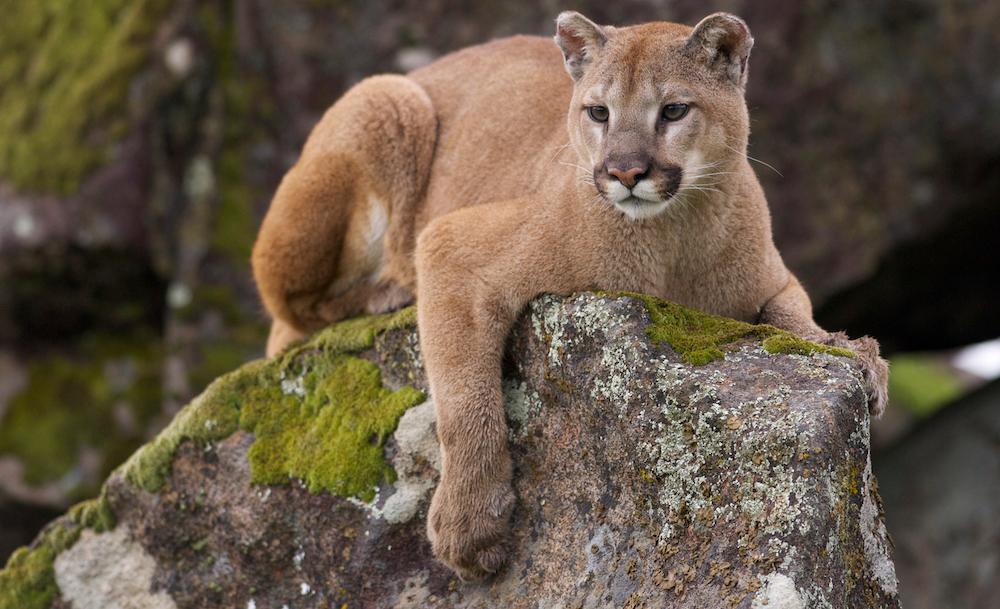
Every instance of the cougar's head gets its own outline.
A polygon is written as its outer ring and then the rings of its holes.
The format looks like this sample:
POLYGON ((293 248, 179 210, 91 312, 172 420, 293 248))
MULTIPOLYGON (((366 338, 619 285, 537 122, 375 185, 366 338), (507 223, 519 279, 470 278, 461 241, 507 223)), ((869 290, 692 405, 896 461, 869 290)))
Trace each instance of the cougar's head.
POLYGON ((575 84, 568 116, 569 138, 585 169, 592 167, 593 184, 604 199, 635 220, 653 217, 670 207, 671 202, 719 190, 733 170, 734 161, 743 157, 749 130, 744 94, 748 60, 753 41, 747 25, 739 18, 725 13, 711 14, 694 27, 658 22, 623 28, 599 26, 577 12, 564 12, 558 16, 556 40, 563 53, 566 67, 575 84))

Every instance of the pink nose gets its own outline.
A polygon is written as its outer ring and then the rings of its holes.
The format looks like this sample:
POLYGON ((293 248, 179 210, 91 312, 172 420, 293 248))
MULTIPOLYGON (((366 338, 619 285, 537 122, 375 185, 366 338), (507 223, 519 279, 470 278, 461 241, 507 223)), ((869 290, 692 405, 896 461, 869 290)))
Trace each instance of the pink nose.
POLYGON ((633 167, 633 168, 626 170, 615 168, 609 168, 608 173, 616 178, 624 185, 630 188, 635 186, 638 177, 646 171, 640 167, 633 167))

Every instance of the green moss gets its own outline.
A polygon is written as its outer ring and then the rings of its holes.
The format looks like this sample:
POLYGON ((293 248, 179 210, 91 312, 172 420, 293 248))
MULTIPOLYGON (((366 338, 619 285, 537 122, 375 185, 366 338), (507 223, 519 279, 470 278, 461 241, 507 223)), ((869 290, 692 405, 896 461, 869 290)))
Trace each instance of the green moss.
POLYGON ((53 565, 56 555, 52 548, 44 545, 34 549, 20 548, 11 555, 4 570, 0 572, 0 609, 47 609, 55 598, 58 590, 55 580, 53 565))
POLYGON ((67 513, 73 521, 83 527, 92 529, 99 534, 113 529, 116 524, 116 519, 106 495, 106 486, 97 498, 92 499, 76 504, 67 513))
POLYGON ((55 579, 54 562, 57 556, 76 542, 82 529, 72 522, 58 521, 46 529, 31 547, 24 547, 17 550, 10 557, 4 569, 0 573, 0 609, 48 609, 58 594, 58 587, 55 579))
POLYGON ((762 343, 763 347, 768 353, 779 354, 813 355, 819 353, 835 356, 853 358, 855 354, 847 349, 818 344, 801 338, 786 332, 770 335, 762 343))
POLYGON ((422 393, 407 386, 393 393, 382 387, 380 373, 374 364, 348 354, 371 347, 378 333, 415 324, 415 312, 412 308, 397 313, 346 320, 323 331, 310 341, 292 349, 275 360, 253 362, 215 381, 202 395, 185 407, 159 436, 136 453, 123 467, 124 476, 133 484, 153 493, 161 488, 168 477, 177 448, 186 440, 202 444, 223 439, 242 428, 256 435, 248 456, 254 482, 270 484, 288 483, 291 477, 305 480, 312 492, 325 491, 369 500, 376 484, 394 476, 383 455, 384 440, 392 433, 403 411, 425 399, 422 393))
POLYGON ((48 609, 58 594, 58 586, 55 578, 54 563, 59 554, 73 546, 79 538, 83 529, 89 528, 99 533, 111 530, 115 525, 115 517, 103 489, 99 497, 80 503, 69 510, 67 516, 56 521, 47 527, 30 547, 21 547, 12 554, 3 570, 0 570, 0 609, 48 609))
MULTIPOLYGON (((158 413, 161 401, 161 350, 155 339, 134 338, 122 340, 103 337, 84 339, 75 355, 62 354, 41 358, 30 363, 27 387, 12 398, 0 424, 0 454, 14 455, 23 463, 26 483, 38 485, 60 479, 77 465, 83 450, 95 451, 101 458, 100 480, 105 477, 145 440, 146 428, 158 413), (127 425, 121 421, 123 413, 130 420, 127 425)), ((96 492, 98 480, 83 481, 75 493, 79 496, 90 496, 96 492)))
POLYGON ((375 336, 387 330, 416 326, 416 308, 411 306, 394 313, 362 317, 346 320, 321 331, 313 339, 302 345, 294 347, 284 354, 284 361, 288 361, 306 350, 318 350, 328 354, 355 352, 370 348, 374 343, 375 336))
POLYGON ((152 28, 171 3, 167 0, 97 0, 83 3, 61 0, 54 2, 8 2, 3 5, 4 15, 0 22, 0 175, 18 188, 67 194, 75 190, 83 177, 106 160, 112 144, 122 137, 128 125, 127 106, 130 80, 146 60, 152 28))
POLYGON ((125 478, 134 485, 151 492, 159 490, 166 481, 176 450, 183 441, 192 441, 201 445, 226 438, 236 431, 238 427, 240 405, 244 394, 258 384, 257 375, 264 366, 264 362, 253 362, 215 381, 198 397, 179 412, 170 424, 153 440, 134 453, 122 468, 125 478))
POLYGON ((922 417, 930 415, 944 405, 960 396, 964 390, 963 384, 957 374, 932 355, 918 354, 900 354, 890 360, 892 374, 889 379, 890 403, 903 407, 922 417))
POLYGON ((393 432, 400 417, 407 409, 423 401, 424 394, 407 386, 393 393, 383 387, 379 368, 369 361, 348 355, 338 355, 331 359, 321 358, 309 364, 317 367, 306 372, 302 378, 304 398, 292 393, 276 403, 253 399, 245 404, 241 413, 241 427, 255 434, 256 439, 248 454, 254 483, 285 484, 291 478, 302 478, 311 492, 327 491, 343 496, 354 496, 370 502, 379 481, 393 481, 393 471, 383 456, 384 441, 393 432))
POLYGON ((666 343, 688 363, 694 365, 702 365, 723 358, 723 347, 744 339, 763 340, 763 347, 769 353, 809 355, 820 353, 845 357, 854 357, 853 353, 847 350, 818 344, 800 338, 788 332, 769 325, 752 324, 709 314, 642 294, 623 293, 644 302, 652 322, 647 328, 647 335, 656 344, 666 343))

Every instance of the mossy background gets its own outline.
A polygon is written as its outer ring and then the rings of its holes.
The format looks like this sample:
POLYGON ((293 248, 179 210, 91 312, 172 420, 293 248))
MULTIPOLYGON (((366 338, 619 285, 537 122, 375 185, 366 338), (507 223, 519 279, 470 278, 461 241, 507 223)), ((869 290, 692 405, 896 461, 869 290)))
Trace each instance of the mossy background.
MULTIPOLYGON (((59 509, 97 493, 104 478, 170 421, 179 408, 218 377, 261 355, 268 329, 250 278, 248 259, 257 224, 285 164, 276 160, 275 133, 279 126, 257 43, 240 30, 242 2, 219 1, 180 3, 164 0, 69 2, 0 3, 0 185, 0 374, 11 384, 0 381, 0 458, 17 464, 15 480, 0 480, 0 502, 14 514, 29 514, 34 504, 59 509)), ((0 533, 0 557, 31 538, 35 531, 0 533)))
POLYGON ((169 0, 97 0, 90 2, 56 1, 3 3, 0 30, 0 142, 0 174, 19 189, 69 194, 78 188, 83 177, 108 160, 114 144, 128 130, 128 92, 133 76, 146 61, 150 49, 148 41, 170 4, 169 0))
MULTIPOLYGON (((20 466, 16 497, 11 480, 0 480, 0 508, 29 513, 45 504, 61 510, 98 492, 101 479, 218 377, 261 354, 267 327, 247 265, 254 233, 273 191, 323 110, 352 84, 371 73, 408 70, 427 57, 515 32, 550 35, 556 7, 532 2, 486 3, 292 0, 287 2, 139 0, 0 2, 0 457, 20 466)), ((894 364, 889 422, 874 430, 877 446, 896 444, 918 418, 929 418, 979 381, 951 368, 947 350, 1000 335, 1000 269, 992 249, 1000 224, 995 202, 1000 191, 1000 117, 996 90, 983 84, 998 81, 1000 11, 994 3, 965 3, 958 0, 867 3, 813 2, 774 6, 746 1, 625 4, 586 0, 573 6, 600 22, 623 24, 657 18, 693 23, 712 10, 734 11, 747 19, 757 38, 747 96, 753 120, 752 155, 778 168, 778 173, 756 164, 772 210, 776 240, 788 265, 810 290, 822 326, 879 338, 894 364)), ((691 319, 663 304, 651 308, 662 321, 680 315, 684 333, 651 331, 693 363, 709 364, 745 336, 764 338, 775 352, 810 352, 815 347, 755 326, 691 319)), ((0 525, 0 557, 34 537, 35 529, 6 533, 0 525)), ((299 465, 261 458, 277 467, 301 472, 299 465)), ((305 376, 323 387, 314 369, 305 376)))
POLYGON ((67 497, 80 499, 91 496, 106 476, 148 438, 160 410, 162 356, 153 340, 139 338, 125 340, 102 336, 81 340, 79 358, 57 353, 34 360, 30 365, 27 386, 10 400, 0 431, 0 454, 16 455, 24 464, 24 481, 31 485, 57 484, 69 477, 71 481, 66 489, 67 497), (89 471, 80 453, 88 450, 96 453, 96 462, 89 471))

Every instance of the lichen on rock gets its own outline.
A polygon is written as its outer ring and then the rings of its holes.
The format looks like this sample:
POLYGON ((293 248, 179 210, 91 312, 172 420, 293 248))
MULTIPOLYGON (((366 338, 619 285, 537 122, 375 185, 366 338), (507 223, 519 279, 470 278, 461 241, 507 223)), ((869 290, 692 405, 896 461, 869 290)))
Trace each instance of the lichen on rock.
POLYGON ((155 560, 133 539, 125 526, 104 535, 91 531, 83 531, 76 543, 59 554, 54 563, 55 576, 62 599, 81 609, 93 608, 140 609, 176 609, 176 604, 166 592, 150 590, 156 567, 155 560))
POLYGON ((355 502, 373 516, 382 519, 391 524, 403 524, 414 518, 434 487, 441 468, 441 458, 435 430, 436 417, 433 402, 427 401, 406 411, 400 419, 393 437, 395 444, 393 467, 398 476, 389 495, 380 506, 377 499, 368 502, 360 501, 355 502))

